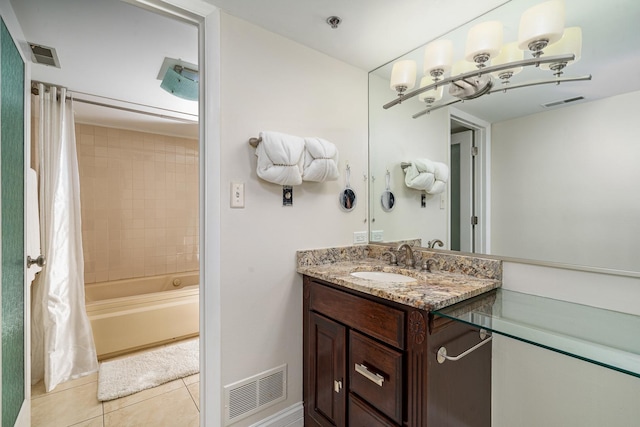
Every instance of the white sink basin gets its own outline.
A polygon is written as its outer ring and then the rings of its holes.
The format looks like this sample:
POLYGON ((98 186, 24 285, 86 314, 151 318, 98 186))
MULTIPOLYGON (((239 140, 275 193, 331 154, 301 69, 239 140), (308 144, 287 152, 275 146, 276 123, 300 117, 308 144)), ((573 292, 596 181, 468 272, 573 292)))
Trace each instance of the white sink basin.
POLYGON ((414 282, 417 280, 411 277, 400 274, 388 272, 372 271, 363 271, 361 272, 352 272, 351 274, 352 276, 368 280, 383 282, 404 282, 402 283, 414 282))

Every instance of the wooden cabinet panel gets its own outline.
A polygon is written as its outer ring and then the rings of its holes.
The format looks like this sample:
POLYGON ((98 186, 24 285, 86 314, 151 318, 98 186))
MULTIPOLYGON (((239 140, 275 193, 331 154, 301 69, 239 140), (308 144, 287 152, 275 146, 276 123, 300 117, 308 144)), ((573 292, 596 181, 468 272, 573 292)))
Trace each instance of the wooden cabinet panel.
POLYGON ((487 344, 459 360, 439 364, 436 359, 438 349, 445 345, 449 355, 458 355, 480 342, 479 331, 465 324, 437 317, 427 312, 349 290, 339 290, 335 286, 304 276, 304 388, 305 426, 372 427, 400 426, 407 427, 491 427, 491 345, 487 344), (364 375, 356 371, 356 364, 367 367, 364 375))
POLYGON ((402 423, 403 369, 403 354, 352 330, 349 339, 349 367, 350 391, 357 394, 374 407, 398 423, 402 423))
POLYGON ((359 297, 324 286, 312 284, 310 291, 310 308, 327 316, 400 349, 404 348, 404 338, 405 312, 359 297))
POLYGON ((315 313, 311 313, 309 324, 309 339, 310 385, 311 395, 308 402, 309 408, 308 413, 318 425, 327 426, 335 425, 340 426, 345 425, 346 405, 346 396, 347 390, 345 386, 346 374, 346 328, 340 324, 315 313))
POLYGON ((429 399, 427 407, 428 425, 453 427, 464 426, 491 427, 491 343, 486 344, 457 361, 446 361, 441 364, 437 362, 437 350, 444 345, 449 356, 457 356, 481 341, 478 329, 465 324, 447 319, 432 316, 427 366, 428 376, 427 386, 429 399))
POLYGON ((363 401, 352 395, 349 396, 349 427, 395 427, 396 425, 377 413, 373 409, 368 407, 363 401))

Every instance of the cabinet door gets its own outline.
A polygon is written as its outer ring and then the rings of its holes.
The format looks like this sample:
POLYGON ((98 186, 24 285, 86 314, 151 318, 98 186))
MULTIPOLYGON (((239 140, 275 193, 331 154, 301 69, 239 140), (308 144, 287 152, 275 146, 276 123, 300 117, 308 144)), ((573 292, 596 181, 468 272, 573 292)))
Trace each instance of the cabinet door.
POLYGON ((447 319, 435 317, 432 323, 432 333, 429 337, 428 368, 428 391, 429 401, 427 413, 429 425, 456 427, 470 426, 479 427, 491 427, 491 343, 486 344, 457 361, 446 361, 441 364, 437 362, 437 353, 440 346, 445 346, 449 356, 457 356, 481 341, 478 329, 465 324, 447 319))
POLYGON ((316 425, 327 426, 345 426, 347 388, 345 383, 346 377, 346 328, 342 325, 316 313, 311 312, 309 320, 309 377, 310 393, 308 400, 307 415, 311 418, 308 422, 315 421, 316 425))

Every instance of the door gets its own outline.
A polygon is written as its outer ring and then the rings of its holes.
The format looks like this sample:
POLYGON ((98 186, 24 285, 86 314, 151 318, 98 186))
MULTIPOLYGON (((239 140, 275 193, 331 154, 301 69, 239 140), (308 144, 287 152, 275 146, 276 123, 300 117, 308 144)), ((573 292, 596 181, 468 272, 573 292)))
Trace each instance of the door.
POLYGON ((2 385, 1 392, 2 426, 14 426, 25 405, 27 413, 25 377, 25 293, 24 272, 25 268, 24 231, 24 143, 25 95, 24 91, 25 77, 25 64, 3 20, 0 26, 0 167, 1 181, 0 185, 1 247, 1 319, 2 341, 1 345, 2 385))
POLYGON ((347 388, 345 383, 346 375, 346 328, 342 325, 323 316, 310 312, 309 335, 310 386, 311 394, 306 411, 311 420, 306 420, 305 424, 310 425, 314 421, 313 425, 330 426, 346 426, 346 404, 347 388))
POLYGON ((451 137, 451 249, 466 252, 474 252, 474 232, 472 223, 474 200, 474 172, 473 157, 472 153, 473 145, 473 131, 467 130, 450 135, 451 137))

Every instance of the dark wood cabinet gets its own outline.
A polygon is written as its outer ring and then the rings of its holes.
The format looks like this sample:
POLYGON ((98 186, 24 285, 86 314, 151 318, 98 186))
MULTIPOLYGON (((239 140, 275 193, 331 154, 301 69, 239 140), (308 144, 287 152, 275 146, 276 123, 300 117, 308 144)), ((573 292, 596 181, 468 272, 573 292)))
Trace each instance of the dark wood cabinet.
POLYGON ((491 425, 491 345, 487 344, 456 362, 448 361, 440 365, 436 359, 439 347, 445 345, 450 355, 457 355, 481 341, 478 330, 465 324, 434 316, 428 312, 334 285, 305 275, 304 280, 304 390, 305 426, 339 426, 372 427, 379 426, 482 427, 491 425))

